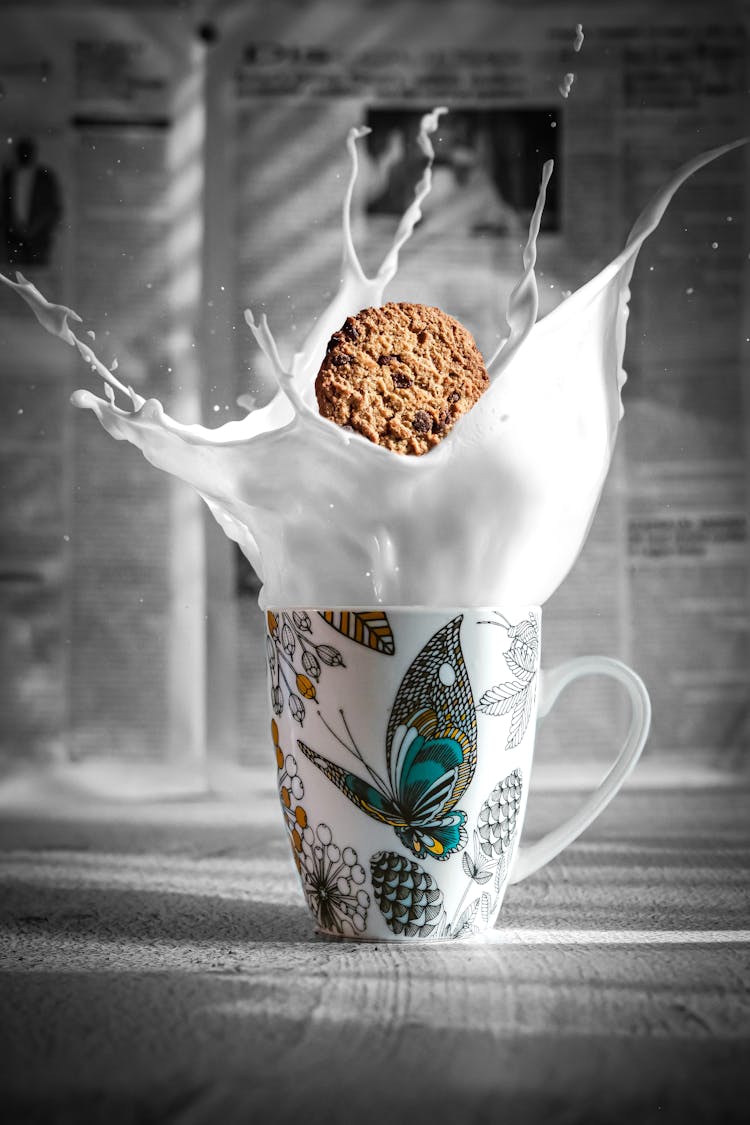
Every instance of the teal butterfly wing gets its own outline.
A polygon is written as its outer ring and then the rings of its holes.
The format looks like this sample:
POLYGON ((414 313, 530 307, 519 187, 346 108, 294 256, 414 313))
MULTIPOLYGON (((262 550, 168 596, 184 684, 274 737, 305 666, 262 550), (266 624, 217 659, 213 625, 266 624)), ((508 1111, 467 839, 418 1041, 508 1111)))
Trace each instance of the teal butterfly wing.
POLYGON ((393 827, 402 842, 414 855, 420 856, 427 853, 440 860, 448 858, 450 854, 466 845, 465 814, 460 810, 454 810, 460 769, 467 747, 458 738, 431 736, 434 719, 428 725, 422 712, 414 725, 402 725, 396 729, 395 738, 398 754, 391 760, 397 763, 394 772, 397 787, 395 804, 403 813, 405 825, 393 827))
POLYGON ((417 856, 426 852, 442 860, 466 844, 465 812, 454 808, 472 780, 477 760, 477 729, 474 699, 460 643, 461 614, 433 635, 409 667, 398 690, 387 728, 386 742, 388 773, 398 807, 403 811, 408 826, 396 830, 403 843, 417 856))

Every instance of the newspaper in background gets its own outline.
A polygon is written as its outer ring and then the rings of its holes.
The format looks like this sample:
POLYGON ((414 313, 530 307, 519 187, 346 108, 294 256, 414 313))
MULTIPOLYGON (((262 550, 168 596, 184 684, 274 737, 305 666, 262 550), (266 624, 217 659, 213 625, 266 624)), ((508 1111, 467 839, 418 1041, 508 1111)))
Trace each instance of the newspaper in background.
MULTIPOLYGON (((238 394, 267 399, 270 375, 240 317, 244 306, 266 313, 287 355, 297 346, 339 281, 340 207, 349 167, 343 141, 352 124, 373 128, 360 147, 362 173, 354 203, 355 236, 366 268, 375 269, 417 165, 412 139, 419 113, 439 103, 450 107, 436 141, 435 189, 387 297, 438 304, 469 327, 486 353, 497 343, 543 161, 556 160, 537 260, 543 314, 615 256, 646 199, 684 159, 747 131, 747 21, 734 5, 607 3, 388 2, 372 6, 334 2, 206 5, 216 33, 200 40, 183 4, 54 6, 29 3, 4 5, 0 65, 2 136, 36 141, 38 161, 47 168, 47 235, 35 246, 8 251, 8 206, 0 255, 36 254, 23 271, 59 299, 80 308, 105 360, 116 356, 125 379, 184 419, 186 324, 175 329, 173 225, 184 219, 184 282, 204 287, 190 330, 202 350, 204 422, 239 416, 238 394), (206 142, 183 131, 185 111, 204 102, 209 116, 206 142), (575 49, 579 21, 586 39, 575 49)), ((750 639, 747 533, 750 448, 746 366, 750 336, 747 308, 748 156, 738 151, 703 170, 681 190, 641 254, 633 281, 623 428, 605 493, 581 559, 545 609, 545 660, 549 664, 584 651, 620 655, 644 675, 656 705, 650 752, 682 771, 686 763, 747 768, 750 639)), ((164 759, 175 714, 206 706, 205 746, 215 751, 219 723, 233 724, 237 758, 266 760, 263 672, 255 644, 257 611, 225 584, 235 548, 207 532, 205 602, 183 576, 197 561, 179 542, 180 512, 165 478, 66 405, 68 391, 87 379, 79 364, 4 304, 0 313, 4 392, 2 546, 3 723, 8 756, 24 749, 164 759), (174 672, 179 651, 197 651, 193 690, 174 672), (187 604, 200 627, 186 642, 179 619, 187 604)), ((543 750, 564 764, 606 760, 624 721, 618 698, 593 681, 562 700, 545 729, 543 750)), ((25 216, 31 204, 28 178, 3 190, 25 216)), ((15 159, 8 143, 1 164, 15 159)))

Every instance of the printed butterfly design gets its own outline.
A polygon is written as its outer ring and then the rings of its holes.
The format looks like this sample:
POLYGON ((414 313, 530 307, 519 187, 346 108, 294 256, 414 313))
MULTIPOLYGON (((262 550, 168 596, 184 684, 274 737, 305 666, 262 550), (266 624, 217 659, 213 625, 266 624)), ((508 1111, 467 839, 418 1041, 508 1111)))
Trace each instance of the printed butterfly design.
POLYGON ((441 861, 467 844, 466 813, 455 807, 470 783, 475 770, 477 754, 477 727, 474 701, 460 643, 461 614, 435 633, 410 665, 398 689, 386 731, 386 778, 365 762, 341 713, 351 746, 328 728, 332 735, 363 764, 371 780, 364 779, 329 760, 298 739, 300 749, 356 806, 373 818, 391 826, 402 843, 416 856, 428 854, 441 861))

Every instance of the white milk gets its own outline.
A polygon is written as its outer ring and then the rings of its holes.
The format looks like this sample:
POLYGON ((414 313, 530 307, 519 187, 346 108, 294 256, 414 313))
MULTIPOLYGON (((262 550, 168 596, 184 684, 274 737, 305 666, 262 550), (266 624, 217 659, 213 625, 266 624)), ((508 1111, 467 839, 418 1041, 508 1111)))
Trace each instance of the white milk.
POLYGON ((73 396, 74 405, 92 410, 113 437, 136 444, 151 463, 193 485, 226 533, 239 545, 262 579, 265 605, 543 604, 562 582, 582 548, 606 478, 622 413, 623 357, 631 275, 640 245, 657 226, 674 192, 697 169, 744 141, 712 150, 683 165, 640 215, 623 250, 606 268, 539 322, 535 274, 536 241, 551 163, 547 164, 524 255, 524 272, 508 303, 508 337, 488 363, 492 385, 478 402, 431 452, 419 457, 396 454, 319 416, 313 386, 328 340, 350 314, 382 302, 384 289, 396 272, 399 252, 420 217, 420 204, 430 190, 433 152, 430 140, 443 109, 424 117, 419 136, 427 167, 376 277, 366 277, 357 258, 350 231, 351 200, 357 173, 356 143, 368 130, 352 129, 347 140, 352 170, 344 200, 342 281, 337 293, 290 364, 282 363, 265 317, 257 325, 250 312, 245 314, 257 341, 273 362, 280 390, 269 405, 214 430, 171 420, 157 400, 145 400, 122 383, 73 332, 69 322, 81 320, 70 309, 49 303, 29 281, 0 278, 26 300, 44 327, 74 346, 105 381, 106 400, 80 389, 73 396), (125 395, 126 407, 115 405, 115 390, 125 395))

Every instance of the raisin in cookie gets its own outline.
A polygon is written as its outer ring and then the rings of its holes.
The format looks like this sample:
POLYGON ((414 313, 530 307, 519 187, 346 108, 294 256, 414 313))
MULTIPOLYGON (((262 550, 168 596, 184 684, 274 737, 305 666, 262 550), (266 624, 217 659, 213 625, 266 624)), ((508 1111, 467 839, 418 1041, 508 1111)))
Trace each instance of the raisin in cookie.
POLYGON ((402 454, 424 454, 437 444, 490 385, 482 357, 470 333, 458 322, 437 308, 409 303, 388 303, 381 307, 367 308, 349 318, 329 342, 326 357, 316 378, 315 389, 320 413, 331 421, 354 430, 379 445, 402 454))

